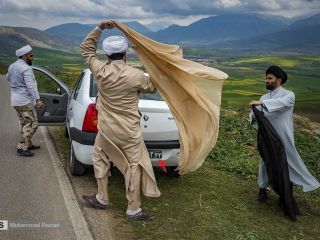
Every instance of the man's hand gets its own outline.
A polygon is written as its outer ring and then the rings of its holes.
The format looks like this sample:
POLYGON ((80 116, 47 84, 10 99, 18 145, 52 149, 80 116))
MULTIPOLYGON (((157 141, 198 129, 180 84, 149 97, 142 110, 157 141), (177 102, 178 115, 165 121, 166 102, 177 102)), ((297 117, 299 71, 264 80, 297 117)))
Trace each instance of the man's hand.
POLYGON ((36 105, 39 109, 40 108, 46 105, 44 103, 42 100, 38 99, 36 101, 36 105))
POLYGON ((111 29, 115 27, 115 25, 113 21, 111 20, 104 20, 106 21, 102 21, 98 26, 101 30, 107 29, 111 29))
POLYGON ((251 106, 256 106, 264 104, 262 102, 262 101, 252 101, 248 104, 251 106))

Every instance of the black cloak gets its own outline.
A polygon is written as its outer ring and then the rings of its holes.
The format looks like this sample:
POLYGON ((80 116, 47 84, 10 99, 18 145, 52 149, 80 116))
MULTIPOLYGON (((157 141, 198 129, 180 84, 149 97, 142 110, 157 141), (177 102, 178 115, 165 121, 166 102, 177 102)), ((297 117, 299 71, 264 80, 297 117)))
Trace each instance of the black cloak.
POLYGON ((300 212, 296 202, 293 196, 293 185, 290 180, 289 175, 287 159, 283 144, 278 134, 269 121, 264 115, 263 111, 259 111, 256 107, 253 107, 253 111, 255 115, 258 124, 257 145, 259 153, 265 164, 270 186, 279 196, 279 206, 282 210, 288 217, 294 221, 297 219, 297 216, 300 212))

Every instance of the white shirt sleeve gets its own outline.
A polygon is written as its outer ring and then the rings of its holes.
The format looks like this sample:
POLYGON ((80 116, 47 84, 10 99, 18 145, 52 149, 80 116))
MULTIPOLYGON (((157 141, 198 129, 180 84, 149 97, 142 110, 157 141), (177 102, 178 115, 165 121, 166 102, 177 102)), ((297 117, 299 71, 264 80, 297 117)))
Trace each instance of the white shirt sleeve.
POLYGON ((283 111, 289 108, 294 106, 295 101, 295 97, 294 93, 290 91, 284 96, 280 98, 270 99, 262 100, 263 104, 263 106, 268 112, 272 112, 283 111))

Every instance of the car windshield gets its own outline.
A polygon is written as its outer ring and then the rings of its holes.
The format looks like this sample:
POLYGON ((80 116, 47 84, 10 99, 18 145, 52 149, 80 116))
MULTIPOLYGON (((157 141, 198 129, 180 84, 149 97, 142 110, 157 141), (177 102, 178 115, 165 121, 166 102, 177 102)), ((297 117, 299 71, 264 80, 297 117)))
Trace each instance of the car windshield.
MULTIPOLYGON (((157 93, 140 93, 139 97, 140 99, 149 100, 164 101, 159 93, 160 92, 155 92, 157 93)), ((90 97, 96 97, 98 93, 97 85, 96 83, 96 79, 94 75, 92 73, 91 76, 91 80, 90 93, 90 97)))

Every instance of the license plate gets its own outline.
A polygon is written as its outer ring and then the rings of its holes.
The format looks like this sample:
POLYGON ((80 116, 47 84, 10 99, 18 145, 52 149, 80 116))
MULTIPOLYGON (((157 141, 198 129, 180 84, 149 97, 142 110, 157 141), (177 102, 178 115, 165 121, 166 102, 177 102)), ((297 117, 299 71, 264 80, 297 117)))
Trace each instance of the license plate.
POLYGON ((162 150, 148 150, 149 154, 149 157, 152 159, 162 159, 162 150))

